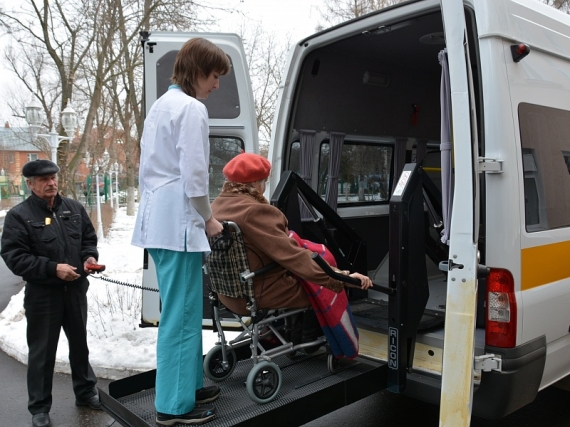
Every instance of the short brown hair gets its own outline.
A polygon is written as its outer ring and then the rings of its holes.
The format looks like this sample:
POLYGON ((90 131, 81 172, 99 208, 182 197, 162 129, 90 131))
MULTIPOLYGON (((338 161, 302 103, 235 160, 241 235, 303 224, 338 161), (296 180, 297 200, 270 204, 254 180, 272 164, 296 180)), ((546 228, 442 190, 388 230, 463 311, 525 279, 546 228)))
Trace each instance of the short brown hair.
POLYGON ((194 38, 187 41, 181 48, 176 57, 171 82, 180 86, 182 91, 188 95, 195 97, 196 93, 195 85, 199 77, 208 78, 213 72, 217 72, 221 75, 225 75, 229 72, 231 65, 229 58, 224 51, 213 43, 203 38, 194 38))

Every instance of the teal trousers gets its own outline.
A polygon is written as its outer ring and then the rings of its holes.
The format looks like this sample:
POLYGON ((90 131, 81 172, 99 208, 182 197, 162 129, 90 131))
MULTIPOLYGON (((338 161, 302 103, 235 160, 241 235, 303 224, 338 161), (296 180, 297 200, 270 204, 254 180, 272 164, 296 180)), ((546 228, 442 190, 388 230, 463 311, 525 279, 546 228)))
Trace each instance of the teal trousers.
POLYGON ((192 411, 195 406, 195 391, 203 387, 202 328, 203 305, 202 252, 179 252, 162 249, 147 249, 155 264, 162 307, 157 340, 157 365, 155 406, 157 411, 166 414, 179 415, 192 411))

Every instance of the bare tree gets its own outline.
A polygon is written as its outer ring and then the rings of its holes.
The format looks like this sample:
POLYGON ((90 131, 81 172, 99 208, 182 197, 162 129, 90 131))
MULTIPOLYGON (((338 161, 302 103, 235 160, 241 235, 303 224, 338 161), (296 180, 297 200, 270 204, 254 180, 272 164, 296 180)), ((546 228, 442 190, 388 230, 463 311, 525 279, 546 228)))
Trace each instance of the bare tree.
POLYGON ((216 10, 216 6, 204 6, 192 1, 180 0, 158 1, 146 0, 141 3, 135 0, 128 2, 117 0, 118 22, 117 36, 113 50, 109 51, 108 63, 112 64, 111 71, 112 78, 107 80, 106 87, 110 102, 109 107, 115 112, 113 129, 122 128, 122 147, 126 170, 127 196, 127 215, 134 215, 136 178, 143 124, 142 101, 142 51, 139 36, 140 31, 157 30, 172 30, 183 31, 203 29, 213 23, 213 18, 208 13, 216 10), (198 11, 209 15, 204 18, 198 18, 198 11))
POLYGON ((281 81, 281 75, 287 56, 287 52, 290 42, 289 38, 282 43, 278 42, 274 34, 268 33, 259 25, 252 28, 244 25, 240 31, 244 46, 255 101, 256 121, 258 127, 261 151, 267 153, 278 95, 281 81))
POLYGON ((552 6, 566 13, 570 13, 570 0, 544 0, 544 2, 548 5, 552 6))
MULTIPOLYGON (((10 27, 14 38, 19 47, 17 56, 13 51, 8 51, 7 56, 11 61, 13 70, 42 106, 46 114, 47 126, 62 133, 59 117, 54 117, 54 107, 58 102, 61 112, 72 101, 78 68, 88 53, 94 40, 94 24, 86 4, 81 2, 39 1, 30 0, 19 5, 18 13, 0 11, 1 17, 10 27), (15 60, 23 54, 24 60, 21 64, 25 69, 18 67, 15 60)), ((67 191, 67 155, 69 151, 69 141, 63 140, 58 149, 58 162, 61 168, 61 186, 63 191, 67 191)))
MULTIPOLYGON (((200 4, 192 0, 101 0, 94 2, 86 0, 22 0, 21 4, 11 10, 0 10, 0 24, 8 29, 18 52, 6 50, 8 62, 28 91, 34 94, 46 112, 46 125, 62 132, 59 120, 53 113, 58 103, 61 112, 70 101, 85 120, 79 141, 72 144, 62 142, 58 150, 58 162, 62 170, 60 181, 64 191, 87 150, 98 157, 111 142, 105 137, 112 128, 111 135, 120 135, 123 145, 129 197, 128 212, 134 215, 134 193, 138 148, 142 127, 141 51, 137 36, 142 29, 187 31, 192 30, 203 30, 213 22, 212 14, 217 7, 200 4), (198 18, 199 11, 205 12, 206 18, 198 18), (93 128, 99 128, 98 132, 92 133, 93 128)), ((21 101, 10 106, 22 116, 23 106, 21 101)))

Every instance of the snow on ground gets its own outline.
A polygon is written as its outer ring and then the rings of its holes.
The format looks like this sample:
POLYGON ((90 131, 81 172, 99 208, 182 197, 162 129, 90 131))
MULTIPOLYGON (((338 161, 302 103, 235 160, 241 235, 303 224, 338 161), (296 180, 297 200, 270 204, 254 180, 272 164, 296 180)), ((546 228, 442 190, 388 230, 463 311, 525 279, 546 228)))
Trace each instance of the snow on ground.
MULTIPOLYGON (((89 276, 90 286, 88 294, 89 313, 88 318, 88 342, 90 350, 90 360, 97 377, 115 379, 156 368, 156 344, 157 328, 139 328, 141 304, 141 294, 140 290, 111 283, 89 276)), ((113 223, 107 237, 99 243, 99 263, 106 265, 106 270, 101 276, 128 283, 142 285, 143 249, 130 245, 135 216, 126 216, 126 208, 122 207, 116 211, 113 223)), ((27 364, 26 321, 23 306, 24 290, 11 298, 10 303, 0 315, 0 349, 24 364, 27 364)), ((56 371, 70 374, 68 355, 68 342, 62 330, 56 358, 56 371)), ((204 331, 204 353, 214 345, 217 335, 209 331, 204 331)))

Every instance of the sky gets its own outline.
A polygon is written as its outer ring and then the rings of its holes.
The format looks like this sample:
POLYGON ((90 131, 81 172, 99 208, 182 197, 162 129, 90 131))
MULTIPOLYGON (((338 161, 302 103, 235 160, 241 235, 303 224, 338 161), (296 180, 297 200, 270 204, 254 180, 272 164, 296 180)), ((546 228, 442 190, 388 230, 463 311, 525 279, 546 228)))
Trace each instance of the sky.
MULTIPOLYGON (((91 364, 97 377, 114 380, 156 368, 156 346, 157 328, 139 328, 140 316, 141 291, 103 281, 92 274, 89 278, 88 304, 89 308, 87 330, 91 364)), ((116 210, 114 221, 107 237, 98 243, 99 263, 106 265, 106 269, 102 276, 137 285, 142 285, 142 271, 143 249, 130 245, 135 216, 127 216, 125 207, 116 210)), ((26 322, 23 304, 24 288, 12 297, 7 307, 0 314, 0 349, 23 364, 27 364, 26 322)), ((70 373, 67 340, 62 330, 56 357, 56 372, 70 373)), ((206 329, 203 333, 203 351, 204 355, 215 343, 218 335, 206 329)), ((228 333, 226 339, 233 337, 237 333, 228 333)), ((0 216, 5 215, 5 211, 0 211, 0 216)))
MULTIPOLYGON (((278 36, 286 38, 287 34, 291 36, 291 41, 295 42, 315 32, 315 30, 320 18, 320 14, 317 8, 323 4, 325 0, 226 0, 230 6, 250 18, 252 25, 259 22, 268 33, 273 33, 278 36)), ((221 27, 226 31, 236 31, 241 22, 241 18, 230 16, 228 17, 222 17, 221 27)))
MULTIPOLYGON (((278 40, 286 40, 290 35, 290 41, 294 43, 315 32, 320 16, 317 7, 323 4, 324 0, 219 0, 220 4, 225 3, 231 8, 235 8, 249 18, 248 24, 254 25, 259 22, 266 32, 274 34, 278 40)), ((6 71, 0 59, 0 82, 4 83, 0 87, 0 126, 7 121, 17 126, 25 126, 25 124, 12 117, 4 99, 8 93, 9 89, 20 84, 7 69, 6 71)), ((244 21, 241 14, 234 14, 220 13, 220 18, 218 22, 219 32, 238 32, 244 21)), ((8 9, 13 3, 9 0, 0 0, 0 5, 8 9)), ((0 42, 5 41, 8 36, 0 34, 0 42)))

